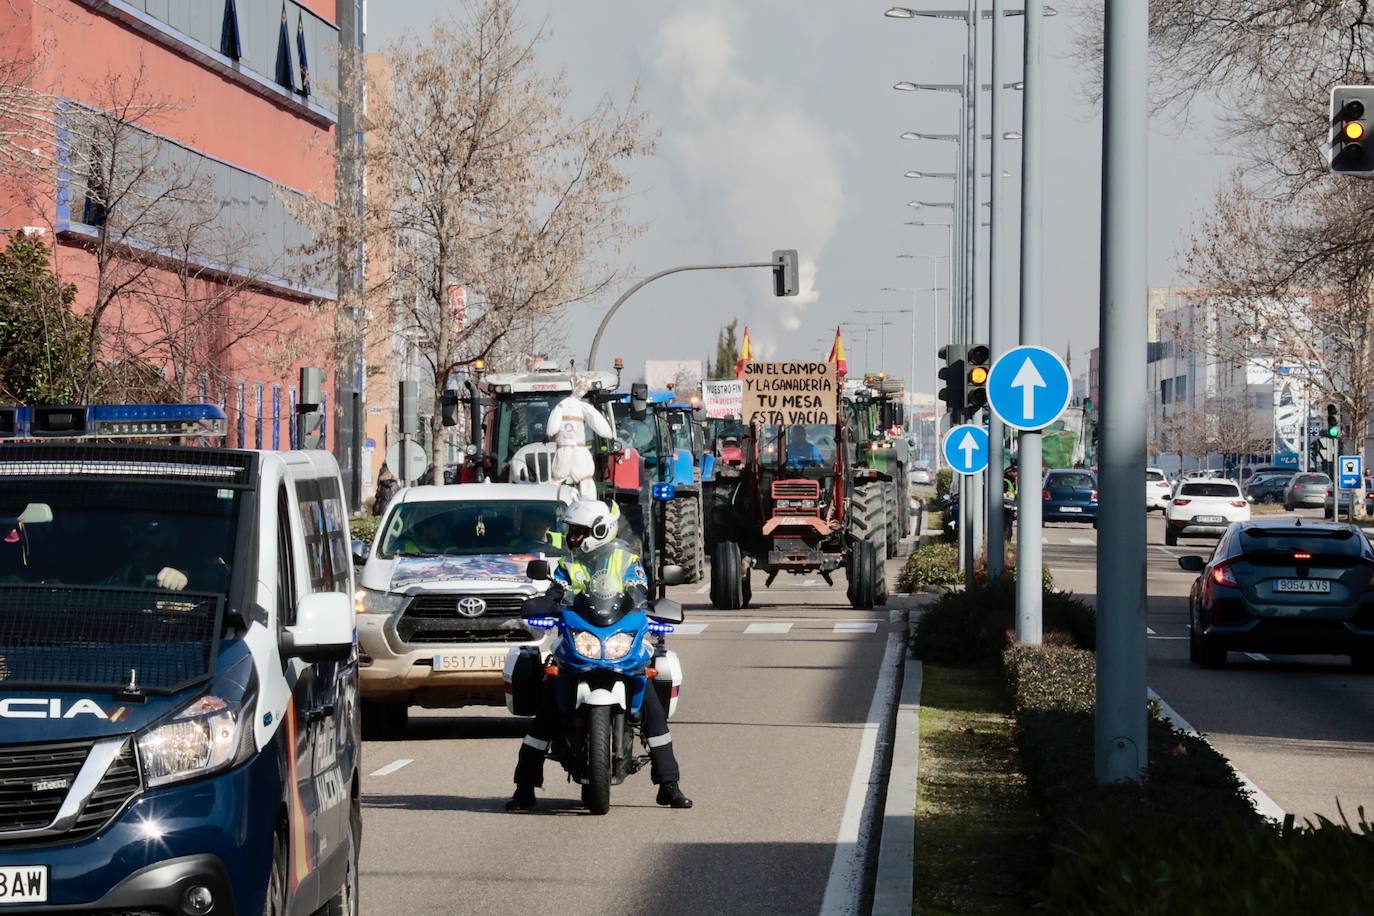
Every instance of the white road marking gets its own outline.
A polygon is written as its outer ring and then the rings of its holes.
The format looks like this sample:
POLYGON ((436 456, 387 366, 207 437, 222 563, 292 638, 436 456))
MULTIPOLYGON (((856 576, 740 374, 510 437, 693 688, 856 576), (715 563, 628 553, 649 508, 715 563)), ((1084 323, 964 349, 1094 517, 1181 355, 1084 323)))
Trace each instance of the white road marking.
POLYGON ((1068 540, 1070 545, 1079 546, 1095 546, 1097 542, 1092 539, 1077 537, 1070 537, 1068 540))
POLYGON ((1267 656, 1261 653, 1246 652, 1245 655, 1253 661, 1262 662, 1266 662, 1270 660, 1267 656))
POLYGON ((802 587, 813 587, 818 584, 818 580, 812 579, 806 579, 801 583, 802 587))
POLYGON ((382 777, 393 774, 413 762, 413 759, 407 758, 401 758, 390 763, 376 770, 369 774, 370 777, 382 777))
POLYGON ((705 631, 709 625, 705 623, 683 623, 674 625, 674 635, 698 635, 705 631))
POLYGON ((843 622, 834 624, 832 633, 875 633, 877 630, 877 622, 872 622, 854 621, 852 622, 843 622))
POLYGON ((749 624, 743 631, 745 635, 779 634, 779 635, 788 633, 793 626, 793 622, 761 622, 749 624))
POLYGON ((1146 629, 1146 634, 1150 636, 1156 635, 1156 631, 1151 628, 1147 626, 1146 629))
MULTIPOLYGON (((1245 788, 1249 790, 1253 806, 1261 816, 1282 823, 1286 813, 1280 806, 1241 771, 1231 764, 1233 770, 1245 788)), ((1148 690, 1148 696, 1159 704, 1162 717, 1176 729, 1190 735, 1202 737, 1198 731, 1180 715, 1158 694, 1152 688, 1148 690)))
POLYGON ((1184 636, 1149 636, 1148 639, 1163 641, 1177 641, 1186 640, 1190 637, 1184 636))
POLYGON ((901 659, 902 643, 899 632, 891 632, 889 637, 858 749, 858 753, 836 842, 836 849, 820 910, 821 916, 847 916, 858 911, 863 889, 868 847, 872 841, 871 830, 881 778, 877 778, 881 754, 879 731, 886 731, 889 707, 895 700, 896 677, 901 659))
POLYGON ((695 594, 707 594, 710 590, 710 584, 708 583, 695 590, 695 594))

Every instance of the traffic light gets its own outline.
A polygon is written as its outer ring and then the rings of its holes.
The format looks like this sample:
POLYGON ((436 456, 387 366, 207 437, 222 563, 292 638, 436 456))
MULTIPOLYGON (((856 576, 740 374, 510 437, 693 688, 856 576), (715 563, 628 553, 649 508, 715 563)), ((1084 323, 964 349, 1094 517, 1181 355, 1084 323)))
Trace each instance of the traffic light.
POLYGON ((442 393, 441 400, 442 415, 441 422, 444 427, 454 427, 458 425, 458 412, 460 404, 460 396, 457 389, 447 389, 442 393))
POLYGON ((1326 404, 1326 426, 1324 432, 1324 437, 1333 440, 1337 440, 1341 437, 1340 421, 1336 405, 1333 403, 1326 404))
POLYGON ((990 348, 984 345, 973 345, 967 349, 965 360, 966 381, 965 390, 965 416, 970 417, 987 406, 987 397, 986 384, 988 379, 990 366, 990 348))
POLYGON ((940 348, 937 356, 947 364, 937 372, 939 378, 944 384, 937 397, 946 404, 946 411, 950 416, 952 426, 963 421, 965 402, 965 359, 968 349, 966 345, 950 344, 940 348))
POLYGON ((1329 163, 1331 171, 1365 177, 1374 175, 1374 149, 1369 134, 1374 128, 1374 86, 1336 86, 1331 90, 1329 163))
POLYGON ((798 250, 790 249, 788 250, 774 250, 773 255, 773 273, 775 292, 775 296, 782 297, 796 296, 799 292, 798 250))
POLYGON ((299 448, 308 450, 322 448, 323 444, 321 432, 323 423, 323 411, 322 406, 323 396, 324 370, 317 368, 306 367, 300 370, 300 398, 297 408, 297 419, 298 427, 297 440, 299 448))
POLYGON ((409 435, 414 437, 418 432, 419 421, 418 412, 418 387, 416 381, 404 380, 399 382, 398 401, 398 418, 399 433, 403 436, 409 435))

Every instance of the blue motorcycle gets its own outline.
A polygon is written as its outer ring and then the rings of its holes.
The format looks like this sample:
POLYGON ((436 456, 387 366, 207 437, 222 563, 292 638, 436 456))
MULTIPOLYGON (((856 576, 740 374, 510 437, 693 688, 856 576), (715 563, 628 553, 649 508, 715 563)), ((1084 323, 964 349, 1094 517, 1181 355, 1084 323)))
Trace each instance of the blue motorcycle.
MULTIPOLYGON (((562 725, 547 751, 582 788, 582 801, 592 814, 603 815, 610 809, 610 790, 649 762, 642 732, 641 711, 646 689, 657 689, 667 715, 672 716, 683 676, 677 655, 664 647, 665 638, 683 618, 682 605, 665 597, 637 606, 626 593, 579 594, 568 604, 560 606, 553 589, 524 603, 523 615, 529 628, 557 630, 557 638, 548 660, 540 659, 537 646, 512 649, 506 663, 507 705, 515 715, 532 716, 537 712, 544 676, 552 676, 562 725)), ((550 578, 547 561, 533 560, 526 574, 536 581, 550 578)), ((662 575, 665 585, 678 584, 685 576, 681 568, 669 566, 662 575)))

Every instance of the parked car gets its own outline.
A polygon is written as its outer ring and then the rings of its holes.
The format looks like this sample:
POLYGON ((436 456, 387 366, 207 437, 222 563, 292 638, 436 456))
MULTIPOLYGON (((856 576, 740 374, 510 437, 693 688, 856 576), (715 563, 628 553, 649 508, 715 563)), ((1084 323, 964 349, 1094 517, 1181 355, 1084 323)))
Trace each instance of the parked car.
POLYGON ((1098 495, 1095 475, 1085 470, 1073 469, 1069 470, 1051 470, 1046 474, 1042 489, 1042 509, 1043 521, 1078 522, 1089 523, 1096 527, 1098 504, 1098 495))
POLYGON ((1294 475, 1284 493, 1283 504, 1285 509, 1290 510, 1301 507, 1310 508, 1320 508, 1324 506, 1327 492, 1332 486, 1332 479, 1324 473, 1301 473, 1294 475))
POLYGON ((929 467, 922 465, 914 465, 910 470, 910 483, 916 485, 925 485, 929 486, 934 484, 934 477, 929 467))
POLYGON ((1222 470, 1217 468, 1206 468, 1204 469, 1196 469, 1188 472, 1185 476, 1186 479, 1219 479, 1225 476, 1222 470))
POLYGON ((1158 509, 1162 512, 1166 511, 1168 506, 1168 499, 1173 485, 1164 471, 1158 468, 1146 468, 1145 500, 1147 512, 1158 509))
POLYGON ((1264 472, 1254 475, 1246 487, 1246 494, 1254 503, 1278 503, 1284 500, 1286 490, 1296 473, 1292 471, 1285 472, 1264 472))
POLYGON ((1199 574, 1191 589, 1189 624, 1190 660, 1207 668, 1224 667, 1228 651, 1267 652, 1286 654, 1349 654, 1357 670, 1374 671, 1374 603, 1367 600, 1374 583, 1374 550, 1353 526, 1318 522, 1294 523, 1286 520, 1272 524, 1240 523, 1231 525, 1208 560, 1200 556, 1181 556, 1179 566, 1199 574))
MULTIPOLYGON (((1355 490, 1342 490, 1340 497, 1340 511, 1347 514, 1351 509, 1355 490)), ((1374 514, 1374 491, 1367 491, 1365 495, 1365 515, 1374 514)), ((1324 511, 1330 512, 1334 498, 1333 489, 1329 487, 1323 505, 1324 511)))
POLYGON ((1182 482, 1172 496, 1166 514, 1165 543, 1169 546, 1176 545, 1179 537, 1221 537, 1232 523, 1250 521, 1250 505, 1235 481, 1218 478, 1208 479, 1191 479, 1182 482))

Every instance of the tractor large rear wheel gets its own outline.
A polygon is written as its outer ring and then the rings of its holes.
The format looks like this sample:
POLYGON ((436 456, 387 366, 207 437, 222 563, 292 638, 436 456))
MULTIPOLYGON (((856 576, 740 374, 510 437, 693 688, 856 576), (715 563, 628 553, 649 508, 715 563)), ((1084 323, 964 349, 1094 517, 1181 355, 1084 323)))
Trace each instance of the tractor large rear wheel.
POLYGON ((879 586, 882 582, 881 561, 874 544, 867 541, 856 541, 853 546, 848 571, 847 596, 852 608, 866 610, 874 608, 879 598, 879 586))
POLYGON ((874 545, 880 557, 887 557, 887 530, 888 526, 883 484, 879 481, 874 480, 855 486, 851 491, 848 512, 850 531, 855 539, 866 541, 874 545))
POLYGON ((704 572, 705 554, 700 497, 695 494, 687 495, 668 502, 665 508, 665 539, 664 550, 666 563, 679 565, 685 570, 687 583, 699 582, 704 572))
POLYGON ((898 555, 902 536, 900 518, 900 511, 895 482, 887 481, 882 484, 886 516, 886 537, 885 558, 892 558, 898 555))
POLYGON ((725 610, 738 610, 744 606, 744 579, 743 560, 739 545, 732 541, 722 541, 716 546, 711 566, 710 598, 715 608, 725 610))

